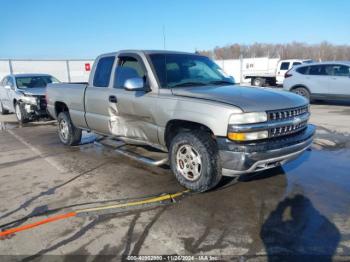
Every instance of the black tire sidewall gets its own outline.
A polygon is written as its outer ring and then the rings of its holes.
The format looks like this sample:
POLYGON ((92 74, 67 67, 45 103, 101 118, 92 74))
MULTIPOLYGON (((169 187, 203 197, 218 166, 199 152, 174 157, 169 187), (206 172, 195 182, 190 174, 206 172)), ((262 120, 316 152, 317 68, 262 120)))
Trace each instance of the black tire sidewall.
POLYGON ((15 105, 15 114, 17 119, 19 123, 25 123, 29 121, 27 117, 26 119, 26 114, 24 110, 23 105, 21 103, 17 102, 15 105), (21 119, 18 118, 17 111, 17 105, 19 109, 21 114, 21 119))
POLYGON ((300 87, 296 88, 293 90, 293 93, 297 94, 302 96, 310 101, 310 94, 309 92, 306 88, 300 87), (301 94, 297 92, 299 91, 300 93, 301 89, 302 91, 305 95, 301 95, 301 94))
POLYGON ((261 82, 262 83, 260 79, 254 79, 253 84, 255 86, 261 86, 261 82))
POLYGON ((81 137, 81 130, 76 128, 73 124, 70 117, 69 112, 65 111, 64 111, 60 113, 59 114, 57 118, 58 124, 58 135, 60 140, 63 144, 73 146, 73 145, 77 145, 80 143, 81 137), (68 126, 68 135, 67 140, 64 140, 62 136, 61 135, 59 128, 60 128, 60 121, 64 119, 67 122, 68 126))
POLYGON ((72 138, 73 134, 73 128, 72 126, 70 117, 68 113, 66 112, 61 112, 58 116, 57 121, 58 119, 58 128, 61 128, 60 127, 60 123, 62 120, 66 121, 66 122, 68 126, 68 135, 66 141, 62 136, 60 130, 58 129, 58 134, 61 142, 66 145, 70 145, 71 143, 72 138))
POLYGON ((221 178, 221 174, 220 163, 218 157, 218 153, 215 141, 211 141, 212 139, 208 133, 200 131, 194 131, 190 132, 182 132, 175 136, 170 146, 170 163, 172 171, 180 184, 185 187, 193 191, 199 192, 203 192, 215 187, 221 178), (176 159, 177 152, 181 146, 186 144, 191 145, 198 153, 201 157, 202 168, 200 177, 194 181, 187 180, 182 174, 178 173, 176 159))
POLYGON ((0 114, 3 115, 5 114, 4 108, 3 107, 1 99, 0 102, 0 114))

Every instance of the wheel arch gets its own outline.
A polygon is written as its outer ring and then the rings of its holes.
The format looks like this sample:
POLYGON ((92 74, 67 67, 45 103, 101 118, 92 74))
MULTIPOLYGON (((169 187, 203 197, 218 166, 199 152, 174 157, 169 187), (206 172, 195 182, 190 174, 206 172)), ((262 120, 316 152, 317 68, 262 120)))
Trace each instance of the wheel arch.
POLYGON ((295 90, 297 88, 304 88, 309 92, 310 96, 312 93, 309 88, 305 85, 301 84, 299 84, 292 86, 290 89, 290 91, 295 90))
POLYGON ((61 112, 65 112, 64 111, 69 113, 69 110, 67 105, 66 104, 66 103, 60 101, 56 101, 54 104, 54 111, 57 118, 58 116, 61 112))
POLYGON ((168 121, 165 128, 164 139, 167 148, 169 148, 171 141, 179 132, 184 131, 198 130, 202 130, 211 134, 211 135, 214 139, 215 137, 213 130, 206 125, 201 123, 187 120, 177 119, 173 119, 169 121, 168 121))

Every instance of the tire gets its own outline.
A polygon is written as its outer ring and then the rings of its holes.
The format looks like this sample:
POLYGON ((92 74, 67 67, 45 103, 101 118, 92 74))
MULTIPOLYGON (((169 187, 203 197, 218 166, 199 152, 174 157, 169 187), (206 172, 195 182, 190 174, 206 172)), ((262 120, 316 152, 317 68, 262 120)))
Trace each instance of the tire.
POLYGON ((218 149, 216 143, 208 132, 199 131, 181 132, 174 137, 170 145, 169 156, 171 168, 176 178, 181 185, 195 192, 203 192, 209 190, 217 185, 221 179, 222 175, 218 149))
POLYGON ((5 115, 9 113, 9 111, 5 109, 4 108, 1 100, 0 102, 0 113, 1 115, 5 115))
POLYGON ((300 95, 304 97, 308 100, 310 101, 310 93, 306 88, 302 87, 299 87, 292 90, 292 92, 296 94, 300 95))
POLYGON ((64 111, 60 113, 59 114, 57 119, 58 123, 58 135, 60 139, 61 142, 66 145, 72 146, 79 145, 81 141, 82 134, 82 130, 78 128, 75 127, 72 122, 69 113, 70 112, 64 111))
POLYGON ((24 107, 22 103, 17 102, 15 105, 15 114, 17 119, 20 124, 23 124, 29 122, 29 120, 26 113, 24 109, 24 107))
POLYGON ((260 78, 254 78, 252 81, 252 85, 254 86, 258 86, 262 87, 264 85, 265 81, 264 79, 260 78))

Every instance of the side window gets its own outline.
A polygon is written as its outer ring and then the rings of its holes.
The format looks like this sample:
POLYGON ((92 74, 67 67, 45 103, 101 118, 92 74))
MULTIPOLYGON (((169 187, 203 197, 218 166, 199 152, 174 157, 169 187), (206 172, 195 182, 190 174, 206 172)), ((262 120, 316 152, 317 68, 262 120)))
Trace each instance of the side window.
POLYGON ((7 83, 10 87, 14 87, 14 83, 13 78, 9 77, 7 83))
POLYGON ((282 62, 280 68, 280 70, 288 70, 289 68, 290 63, 288 62, 282 62))
POLYGON ((300 67, 296 69, 297 72, 301 74, 306 74, 307 72, 308 67, 306 66, 302 66, 304 67, 300 67))
POLYGON ((7 81, 7 77, 4 77, 0 83, 1 86, 5 86, 7 81))
POLYGON ((136 58, 127 56, 122 56, 118 58, 118 64, 115 71, 114 88, 124 88, 124 87, 126 80, 133 78, 143 78, 144 82, 146 81, 146 75, 143 67, 141 63, 136 58))
POLYGON ((350 75, 350 68, 349 66, 341 65, 334 65, 333 68, 333 72, 334 76, 345 76, 349 77, 350 75))
POLYGON ((309 75, 327 75, 326 68, 328 66, 324 65, 312 65, 314 66, 310 66, 309 75))
POLYGON ((301 63, 299 62, 293 62, 292 67, 296 66, 297 65, 301 65, 301 63))
POLYGON ((104 57, 99 60, 97 66, 94 76, 93 82, 93 86, 98 87, 108 87, 112 70, 113 65, 115 60, 115 57, 111 56, 112 57, 104 57))

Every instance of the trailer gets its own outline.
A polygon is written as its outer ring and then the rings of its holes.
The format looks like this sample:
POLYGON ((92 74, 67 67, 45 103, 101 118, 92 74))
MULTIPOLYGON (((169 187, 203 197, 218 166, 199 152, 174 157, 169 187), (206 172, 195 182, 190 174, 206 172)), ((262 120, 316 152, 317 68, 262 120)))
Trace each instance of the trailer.
POLYGON ((256 86, 262 86, 267 85, 271 86, 282 85, 285 77, 285 73, 293 67, 307 62, 311 62, 311 60, 293 59, 286 60, 278 60, 276 66, 272 66, 269 64, 261 65, 262 69, 258 69, 254 62, 246 64, 246 70, 243 75, 244 80, 250 80, 251 85, 256 86))
POLYGON ((236 83, 249 83, 254 86, 264 86, 266 85, 271 86, 282 85, 283 83, 285 73, 294 66, 299 65, 303 63, 311 62, 313 60, 293 59, 283 60, 276 58, 260 57, 262 58, 244 58, 238 59, 218 60, 214 60, 226 73, 234 78, 236 83))

